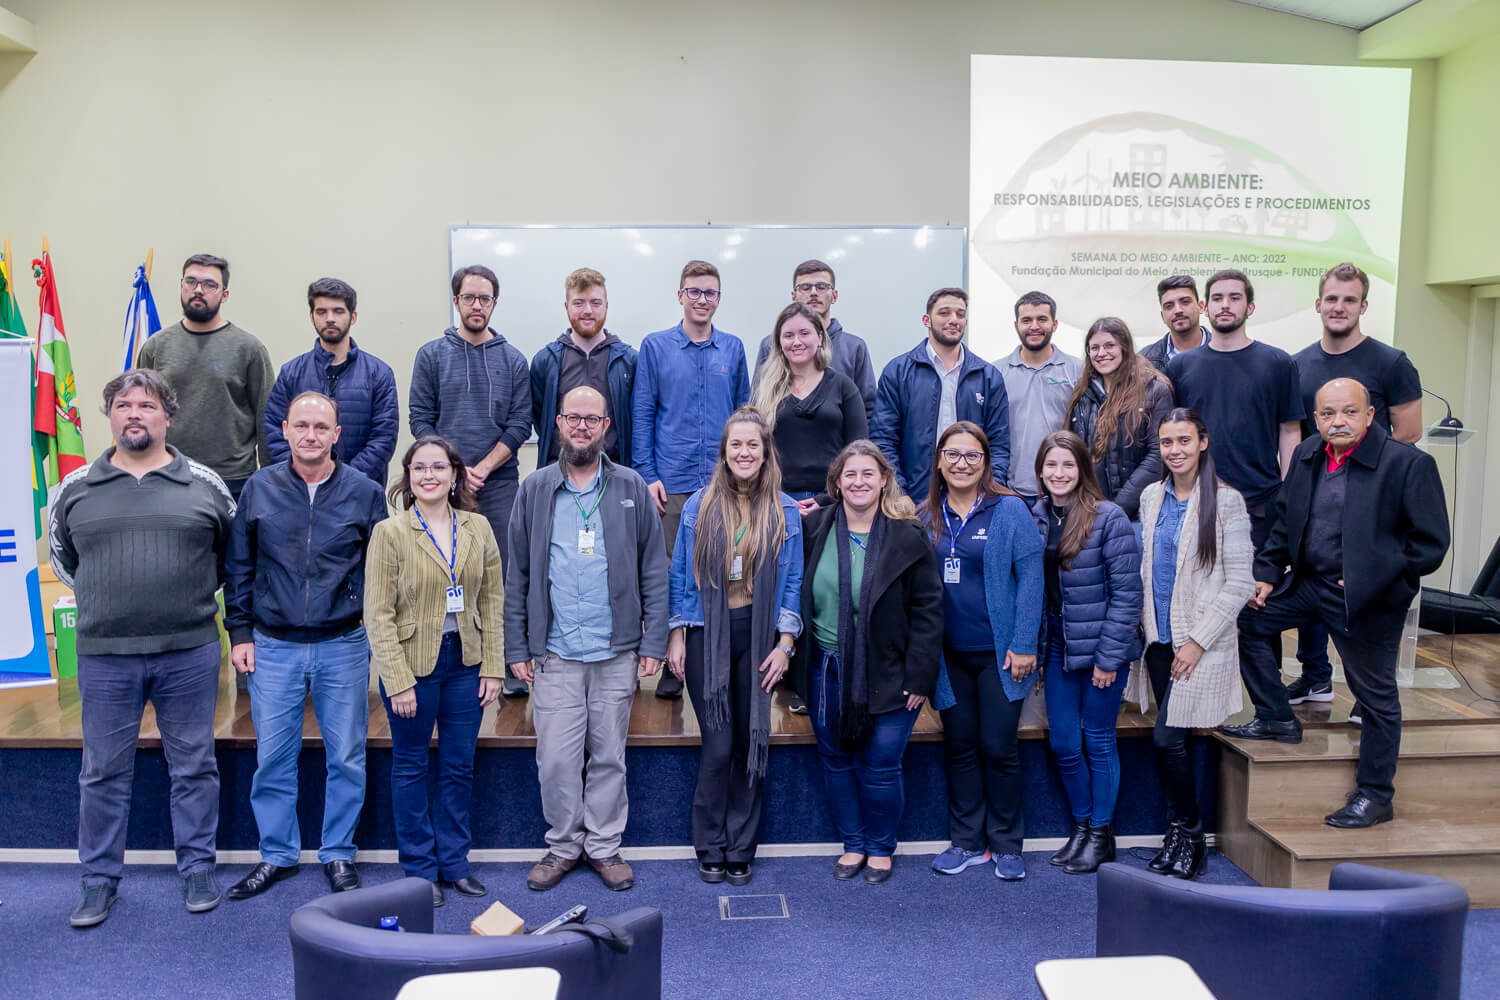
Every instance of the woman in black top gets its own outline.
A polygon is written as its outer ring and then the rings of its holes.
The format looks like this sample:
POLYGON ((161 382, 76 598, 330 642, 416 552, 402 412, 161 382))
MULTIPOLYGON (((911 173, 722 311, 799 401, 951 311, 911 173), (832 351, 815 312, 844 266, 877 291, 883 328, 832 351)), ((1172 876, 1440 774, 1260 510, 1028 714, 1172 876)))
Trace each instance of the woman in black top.
POLYGON ((782 489, 797 501, 803 515, 829 499, 823 491, 831 462, 849 442, 867 437, 868 423, 863 398, 853 380, 831 368, 832 346, 820 317, 807 306, 796 301, 780 311, 773 330, 772 349, 759 376, 752 403, 773 427, 774 441, 783 476, 782 489))

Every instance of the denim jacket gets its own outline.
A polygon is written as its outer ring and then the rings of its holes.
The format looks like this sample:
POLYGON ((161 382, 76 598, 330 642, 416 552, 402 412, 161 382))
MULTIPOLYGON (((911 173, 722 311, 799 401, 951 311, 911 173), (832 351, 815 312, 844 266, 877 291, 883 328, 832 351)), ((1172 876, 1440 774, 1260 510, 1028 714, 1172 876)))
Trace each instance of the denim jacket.
MULTIPOLYGON (((704 490, 699 490, 688 499, 682 512, 679 532, 674 546, 669 578, 669 628, 704 625, 703 596, 697 585, 693 565, 693 554, 696 544, 696 523, 704 490)), ((777 590, 779 597, 776 631, 794 636, 800 635, 803 625, 800 613, 803 569, 803 547, 801 541, 801 519, 796 502, 784 493, 780 499, 786 523, 786 534, 778 558, 777 590)))

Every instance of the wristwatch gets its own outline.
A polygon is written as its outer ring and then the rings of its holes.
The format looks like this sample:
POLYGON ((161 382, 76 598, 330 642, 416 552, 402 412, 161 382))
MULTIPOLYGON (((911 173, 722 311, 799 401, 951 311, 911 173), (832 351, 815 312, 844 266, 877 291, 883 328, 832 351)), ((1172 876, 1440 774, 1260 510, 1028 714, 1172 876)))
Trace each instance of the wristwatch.
POLYGON ((795 645, 784 645, 778 642, 777 647, 776 648, 784 652, 789 659, 794 656, 795 650, 795 645))

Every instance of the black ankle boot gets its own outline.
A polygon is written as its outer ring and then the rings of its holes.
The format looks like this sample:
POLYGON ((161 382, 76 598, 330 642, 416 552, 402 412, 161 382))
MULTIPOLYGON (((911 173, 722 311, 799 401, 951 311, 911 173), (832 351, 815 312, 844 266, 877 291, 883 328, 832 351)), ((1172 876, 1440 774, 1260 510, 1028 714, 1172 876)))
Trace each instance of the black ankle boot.
POLYGON ((1089 820, 1074 820, 1072 831, 1066 843, 1055 853, 1049 859, 1049 863, 1055 866, 1064 866, 1074 859, 1082 849, 1086 839, 1089 828, 1089 820))
POLYGON ((1105 824, 1101 826, 1089 826, 1083 846, 1073 859, 1062 867, 1064 872, 1070 874, 1082 874, 1095 872, 1101 864, 1115 860, 1115 838, 1112 824, 1105 824))
POLYGON ((1170 825, 1164 839, 1162 847, 1148 864, 1148 870, 1158 874, 1167 874, 1170 868, 1173 858, 1177 851, 1179 843, 1183 836, 1183 830, 1179 822, 1174 820, 1170 825))
POLYGON ((1167 872, 1170 876, 1186 880, 1191 880, 1202 874, 1206 866, 1206 846, 1204 834, 1200 832, 1192 832, 1184 831, 1182 840, 1167 872))

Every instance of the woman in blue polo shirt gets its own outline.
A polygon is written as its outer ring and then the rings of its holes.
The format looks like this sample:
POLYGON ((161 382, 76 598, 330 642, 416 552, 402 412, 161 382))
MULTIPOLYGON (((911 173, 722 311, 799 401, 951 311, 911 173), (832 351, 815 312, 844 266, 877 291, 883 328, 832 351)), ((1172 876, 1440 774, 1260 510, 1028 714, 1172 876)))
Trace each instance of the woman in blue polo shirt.
POLYGON ((1018 730, 1023 702, 1035 679, 1037 644, 1043 601, 1043 546, 1026 502, 993 479, 988 438, 973 422, 958 421, 940 435, 924 515, 942 567, 944 586, 944 667, 953 696, 951 706, 943 708, 951 845, 932 862, 934 871, 953 875, 994 858, 995 877, 1015 881, 1026 876, 1021 851, 1024 832, 1018 730))

